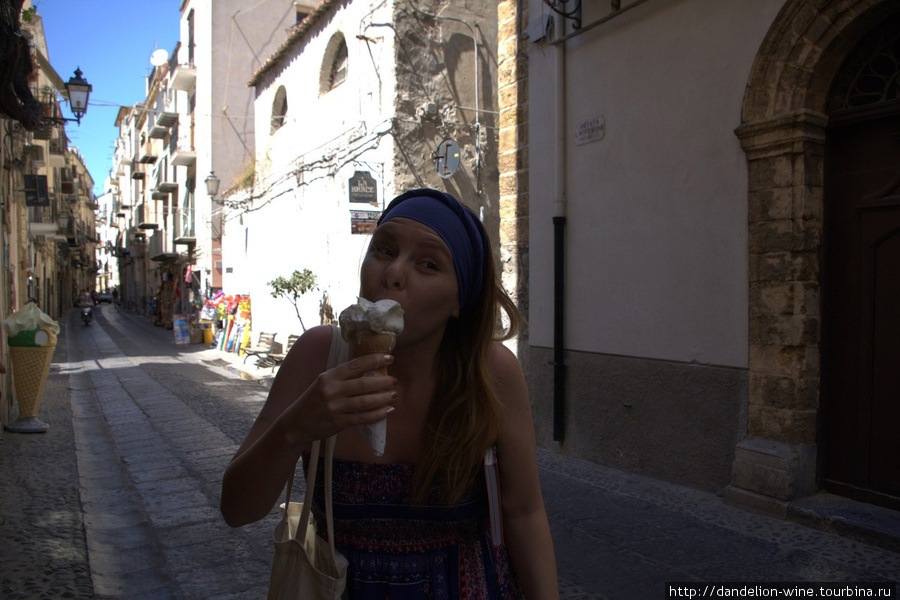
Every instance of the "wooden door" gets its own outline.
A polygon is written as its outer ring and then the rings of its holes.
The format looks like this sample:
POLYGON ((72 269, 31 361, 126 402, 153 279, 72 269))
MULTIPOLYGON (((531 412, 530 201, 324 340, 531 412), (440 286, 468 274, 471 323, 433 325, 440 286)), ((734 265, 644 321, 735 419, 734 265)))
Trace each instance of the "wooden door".
POLYGON ((827 490, 861 500, 900 509, 900 109, 830 127, 827 134, 825 172, 825 229, 822 286, 822 430, 821 435, 823 484, 827 490))

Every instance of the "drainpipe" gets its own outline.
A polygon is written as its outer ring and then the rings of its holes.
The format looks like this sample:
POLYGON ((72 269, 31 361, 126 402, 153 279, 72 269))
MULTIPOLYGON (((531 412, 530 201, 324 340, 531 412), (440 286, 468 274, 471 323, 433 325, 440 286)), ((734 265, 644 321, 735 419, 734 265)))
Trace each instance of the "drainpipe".
MULTIPOLYGON (((553 409, 553 441, 562 442, 564 438, 565 426, 566 373, 565 354, 565 236, 566 214, 566 168, 567 164, 566 149, 566 43, 556 44, 556 71, 557 79, 555 100, 556 104, 555 127, 556 131, 555 184, 553 205, 554 249, 554 341, 553 358, 554 386, 553 409)), ((565 19, 555 15, 554 20, 555 36, 556 40, 563 40, 565 35, 565 19)))

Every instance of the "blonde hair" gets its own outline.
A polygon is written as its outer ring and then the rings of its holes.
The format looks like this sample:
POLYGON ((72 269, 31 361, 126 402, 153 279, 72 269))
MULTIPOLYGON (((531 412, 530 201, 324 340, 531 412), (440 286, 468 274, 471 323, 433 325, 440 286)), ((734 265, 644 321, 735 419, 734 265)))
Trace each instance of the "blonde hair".
POLYGON ((483 291, 474 308, 468 313, 449 321, 438 353, 439 380, 427 419, 426 450, 413 487, 413 503, 426 504, 433 486, 437 484, 448 504, 455 505, 463 501, 480 474, 485 451, 496 442, 504 407, 489 369, 488 360, 493 343, 514 337, 521 329, 522 317, 515 304, 499 283, 490 253, 484 258, 483 291), (502 311, 508 317, 509 323, 504 332, 499 326, 502 311))

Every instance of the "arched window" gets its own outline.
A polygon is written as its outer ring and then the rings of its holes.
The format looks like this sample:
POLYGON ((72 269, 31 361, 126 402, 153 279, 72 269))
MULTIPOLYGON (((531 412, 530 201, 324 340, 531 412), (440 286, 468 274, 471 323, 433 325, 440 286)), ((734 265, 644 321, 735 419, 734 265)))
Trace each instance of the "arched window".
POLYGON ((325 54, 320 82, 320 88, 322 95, 338 86, 346 79, 348 64, 348 50, 343 34, 337 33, 331 39, 325 54))
POLYGON ((280 86, 276 92, 272 107, 271 122, 271 126, 270 135, 283 126, 287 112, 287 100, 285 86, 280 86))
POLYGON ((847 56, 832 86, 828 106, 830 112, 855 109, 878 104, 884 104, 900 100, 900 33, 896 28, 900 23, 900 19, 896 19, 874 31, 847 56))

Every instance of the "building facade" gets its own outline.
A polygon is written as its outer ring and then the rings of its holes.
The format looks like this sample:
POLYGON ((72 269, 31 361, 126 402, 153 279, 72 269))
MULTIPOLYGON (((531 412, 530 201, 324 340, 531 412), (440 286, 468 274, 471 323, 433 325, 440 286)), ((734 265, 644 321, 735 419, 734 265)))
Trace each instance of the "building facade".
MULTIPOLYGON (((0 99, 0 248, 2 252, 0 271, 0 318, 5 319, 32 301, 53 319, 59 319, 76 303, 79 292, 96 290, 98 234, 96 219, 97 202, 93 195, 93 180, 76 148, 68 146, 66 128, 75 125, 66 121, 60 107, 67 94, 65 84, 49 60, 48 43, 44 35, 41 17, 27 1, 23 6, 27 18, 2 24, 17 34, 6 39, 0 61, 4 66, 3 81, 14 82, 21 87, 5 86, 0 99)), ((0 420, 7 424, 15 398, 7 377, 0 375, 3 401, 0 411, 0 420)), ((4 330, 0 335, 0 360, 9 365, 6 335, 4 330)))
POLYGON ((220 181, 223 190, 241 186, 241 180, 253 172, 254 154, 253 91, 246 86, 246 78, 275 47, 297 20, 293 1, 271 0, 249 6, 236 0, 185 0, 180 7, 180 40, 172 52, 156 52, 151 59, 153 69, 147 80, 146 101, 120 110, 116 123, 119 128, 111 185, 117 232, 116 252, 123 304, 153 318, 159 325, 171 328, 174 315, 195 315, 204 298, 221 289, 221 204, 208 194, 204 181, 212 175, 220 181))
POLYGON ((582 5, 581 11, 556 10, 536 0, 506 6, 507 22, 516 24, 518 55, 524 53, 527 70, 508 77, 527 90, 527 159, 502 163, 501 181, 515 182, 518 205, 509 214, 527 215, 530 382, 541 440, 598 462, 724 493, 734 500, 783 513, 790 501, 823 489, 884 506, 900 507, 899 382, 888 367, 900 348, 895 319, 898 249, 898 146, 888 141, 898 130, 900 4, 881 0, 808 1, 796 0, 640 0, 582 5))
POLYGON ((313 8, 249 80, 256 92, 256 173, 252 187, 225 197, 223 260, 225 289, 251 295, 253 332, 277 332, 282 341, 310 326, 333 319, 343 308, 357 300, 359 267, 372 229, 383 207, 398 193, 418 186, 447 190, 479 214, 496 240, 499 228, 499 197, 496 168, 498 147, 496 100, 496 6, 486 2, 469 3, 463 8, 448 2, 324 2, 313 8), (272 297, 271 281, 308 268, 316 276, 316 289, 299 298, 299 315, 288 300, 272 297))

